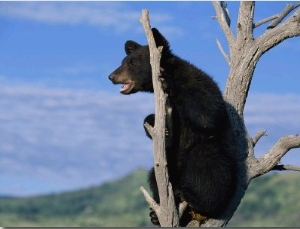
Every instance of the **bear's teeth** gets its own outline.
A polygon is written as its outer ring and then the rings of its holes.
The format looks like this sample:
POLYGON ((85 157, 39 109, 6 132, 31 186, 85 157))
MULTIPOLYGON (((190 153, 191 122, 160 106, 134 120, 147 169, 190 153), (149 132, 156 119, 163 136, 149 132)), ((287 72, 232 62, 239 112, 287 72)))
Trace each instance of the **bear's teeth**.
POLYGON ((130 84, 128 83, 126 84, 124 84, 120 90, 121 92, 124 91, 125 91, 129 88, 130 84))

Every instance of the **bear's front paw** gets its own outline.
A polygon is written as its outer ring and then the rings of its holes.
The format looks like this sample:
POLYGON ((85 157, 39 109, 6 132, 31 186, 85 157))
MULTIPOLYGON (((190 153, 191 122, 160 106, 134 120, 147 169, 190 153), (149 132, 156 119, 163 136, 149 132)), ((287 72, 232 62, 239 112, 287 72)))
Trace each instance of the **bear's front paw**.
POLYGON ((150 212, 149 216, 151 217, 151 222, 155 225, 160 225, 158 218, 155 212, 152 208, 150 208, 150 212))
POLYGON ((146 133, 147 136, 151 139, 152 139, 152 137, 145 126, 145 123, 147 123, 151 126, 154 127, 155 119, 155 115, 153 114, 151 114, 147 116, 144 120, 144 129, 146 133))

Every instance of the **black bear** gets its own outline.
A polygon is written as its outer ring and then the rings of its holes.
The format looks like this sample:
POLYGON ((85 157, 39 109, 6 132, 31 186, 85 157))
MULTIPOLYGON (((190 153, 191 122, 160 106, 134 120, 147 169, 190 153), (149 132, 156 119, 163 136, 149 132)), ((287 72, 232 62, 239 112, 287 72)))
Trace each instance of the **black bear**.
MULTIPOLYGON (((176 56, 171 52, 168 41, 163 37, 157 29, 153 28, 152 30, 157 47, 163 46, 160 66, 162 70, 161 78, 164 90, 168 93, 169 102, 173 109, 172 114, 173 125, 172 134, 172 145, 166 149, 169 174, 177 205, 184 199, 189 205, 180 221, 180 226, 185 226, 192 219, 202 220, 208 218, 217 218, 227 205, 235 189, 236 179, 236 151, 235 142, 228 113, 220 90, 211 77, 188 62, 176 56)), ((153 92, 150 58, 148 46, 143 46, 133 41, 126 41, 125 46, 125 51, 127 55, 123 60, 121 66, 109 75, 109 79, 115 84, 124 84, 119 91, 124 94, 131 94, 140 91, 153 92)), ((159 203, 158 191, 153 168, 149 173, 149 184, 155 200, 159 203)), ((144 121, 153 126, 155 118, 153 114, 146 117, 144 121)), ((152 210, 150 214, 152 223, 159 224, 156 215, 152 210)))

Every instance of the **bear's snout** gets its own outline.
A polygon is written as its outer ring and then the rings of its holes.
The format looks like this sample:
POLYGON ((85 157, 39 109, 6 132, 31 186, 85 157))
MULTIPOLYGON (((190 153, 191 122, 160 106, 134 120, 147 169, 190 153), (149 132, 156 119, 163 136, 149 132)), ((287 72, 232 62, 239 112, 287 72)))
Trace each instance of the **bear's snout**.
POLYGON ((116 75, 113 73, 112 73, 108 76, 109 80, 112 80, 110 81, 114 82, 116 78, 116 75))

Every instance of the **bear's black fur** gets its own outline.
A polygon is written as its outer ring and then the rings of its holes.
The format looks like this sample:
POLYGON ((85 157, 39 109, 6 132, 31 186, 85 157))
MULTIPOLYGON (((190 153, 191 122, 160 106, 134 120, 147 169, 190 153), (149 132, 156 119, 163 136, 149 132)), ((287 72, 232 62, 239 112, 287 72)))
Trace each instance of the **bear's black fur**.
MULTIPOLYGON (((188 207, 180 222, 180 226, 186 226, 187 222, 196 214, 209 218, 217 218, 227 205, 235 189, 236 177, 236 156, 235 143, 229 117, 226 108, 221 92, 211 77, 188 62, 174 55, 171 51, 167 41, 156 28, 151 29, 157 46, 163 46, 161 61, 162 77, 173 111, 172 115, 173 123, 173 132, 172 146, 167 149, 168 170, 177 203, 184 200, 188 203, 188 207)), ((152 78, 148 46, 143 46, 133 41, 127 41, 125 45, 126 57, 122 60, 122 65, 109 75, 109 79, 115 84, 124 84, 120 91, 124 94, 130 94, 140 91, 153 92, 152 78)), ((149 174, 149 183, 155 200, 159 203, 159 198, 153 168, 149 174)), ((153 114, 144 119, 153 127, 155 118, 153 114)), ((153 223, 158 224, 155 214, 151 212, 151 219, 153 223)))

